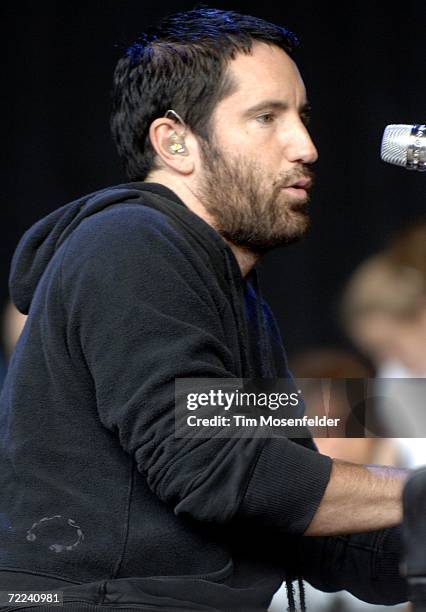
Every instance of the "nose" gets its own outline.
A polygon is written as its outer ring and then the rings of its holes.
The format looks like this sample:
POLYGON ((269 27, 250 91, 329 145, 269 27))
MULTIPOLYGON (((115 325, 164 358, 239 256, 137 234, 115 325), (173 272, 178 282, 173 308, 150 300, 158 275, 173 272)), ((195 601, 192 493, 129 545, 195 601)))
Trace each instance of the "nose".
POLYGON ((318 152, 306 127, 300 119, 299 119, 292 129, 290 134, 287 134, 287 157, 289 161, 307 164, 312 164, 316 162, 318 158, 318 152))

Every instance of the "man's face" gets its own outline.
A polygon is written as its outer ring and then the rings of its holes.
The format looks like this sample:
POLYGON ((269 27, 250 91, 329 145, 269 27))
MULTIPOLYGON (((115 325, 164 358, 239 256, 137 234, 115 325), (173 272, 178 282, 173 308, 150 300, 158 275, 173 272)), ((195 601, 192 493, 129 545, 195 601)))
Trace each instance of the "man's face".
POLYGON ((295 64, 286 53, 277 47, 255 42, 251 55, 240 54, 230 62, 228 70, 236 85, 234 92, 216 105, 210 124, 212 136, 209 143, 201 143, 202 169, 196 185, 197 195, 213 219, 216 228, 223 237, 258 254, 293 241, 305 233, 309 220, 307 212, 308 194, 313 175, 307 165, 317 161, 317 152, 304 124, 307 108, 305 87, 295 64))

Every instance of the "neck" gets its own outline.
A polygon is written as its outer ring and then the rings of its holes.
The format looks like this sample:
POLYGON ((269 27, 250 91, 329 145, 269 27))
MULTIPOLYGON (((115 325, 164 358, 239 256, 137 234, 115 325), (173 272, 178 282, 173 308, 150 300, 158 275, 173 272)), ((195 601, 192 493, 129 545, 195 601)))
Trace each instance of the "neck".
MULTIPOLYGON (((213 228, 217 231, 214 218, 209 214, 202 203, 196 196, 191 186, 180 179, 176 179, 162 170, 158 170, 150 173, 144 182, 155 182, 161 184, 170 189, 181 199, 190 210, 201 218, 213 228)), ((259 259, 259 255, 232 243, 231 241, 224 239, 233 252, 240 268, 241 273, 244 278, 247 275, 259 259)))

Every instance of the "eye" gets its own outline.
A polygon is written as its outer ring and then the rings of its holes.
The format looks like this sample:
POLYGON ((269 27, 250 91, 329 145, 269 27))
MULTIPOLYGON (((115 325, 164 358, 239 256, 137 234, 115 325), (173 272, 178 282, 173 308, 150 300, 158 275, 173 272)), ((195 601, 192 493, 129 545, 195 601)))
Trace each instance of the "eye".
POLYGON ((256 121, 264 125, 271 123, 274 121, 275 117, 274 113, 263 113, 263 114, 256 117, 256 121))

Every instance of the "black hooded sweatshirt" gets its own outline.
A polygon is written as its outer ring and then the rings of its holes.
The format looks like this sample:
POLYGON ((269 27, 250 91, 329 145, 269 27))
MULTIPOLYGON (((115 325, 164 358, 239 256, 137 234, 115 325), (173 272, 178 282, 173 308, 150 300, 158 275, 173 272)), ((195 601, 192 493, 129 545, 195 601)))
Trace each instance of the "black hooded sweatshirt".
MULTIPOLYGON (((232 251, 216 231, 188 209, 176 195, 164 186, 151 183, 131 183, 101 190, 64 206, 37 223, 23 237, 13 258, 10 282, 11 297, 20 311, 29 315, 10 364, 0 402, 0 590, 60 588, 78 610, 95 610, 97 603, 140 609, 264 610, 283 579, 299 575, 307 538, 301 537, 318 507, 330 477, 331 459, 318 454, 311 439, 263 438, 178 439, 174 435, 174 378, 290 377, 280 335, 270 310, 259 294, 255 271, 243 278, 232 251)), ((320 566, 325 539, 310 539, 310 558, 320 566)), ((377 596, 400 602, 402 587, 398 582, 397 592, 377 596)), ((394 554, 389 572, 397 577, 397 558, 394 554)), ((390 538, 380 535, 379 547, 390 538)))

